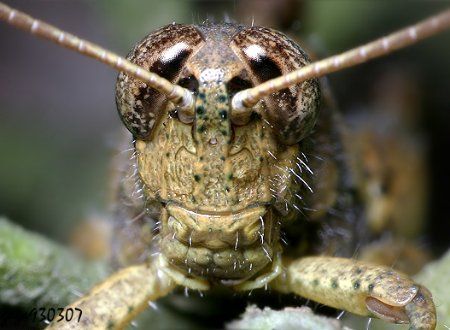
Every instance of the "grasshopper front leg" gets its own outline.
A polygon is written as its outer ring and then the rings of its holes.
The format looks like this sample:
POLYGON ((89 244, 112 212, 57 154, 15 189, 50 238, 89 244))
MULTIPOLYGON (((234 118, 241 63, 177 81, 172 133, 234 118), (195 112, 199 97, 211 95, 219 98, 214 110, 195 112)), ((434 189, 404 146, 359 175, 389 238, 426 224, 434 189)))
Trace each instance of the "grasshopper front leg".
POLYGON ((277 278, 274 284, 276 289, 285 292, 293 292, 304 297, 329 306, 363 316, 377 317, 393 323, 410 323, 410 329, 434 329, 436 325, 436 311, 430 292, 424 287, 417 284, 406 276, 387 267, 370 264, 350 259, 330 257, 309 257, 296 260, 288 264, 284 274, 277 278))
POLYGON ((47 329, 122 329, 138 314, 146 308, 148 302, 165 296, 169 293, 176 287, 176 283, 162 270, 159 264, 158 257, 149 263, 124 268, 93 288, 90 292, 66 308, 77 308, 83 312, 79 321, 75 318, 68 322, 58 322, 54 321, 47 329))

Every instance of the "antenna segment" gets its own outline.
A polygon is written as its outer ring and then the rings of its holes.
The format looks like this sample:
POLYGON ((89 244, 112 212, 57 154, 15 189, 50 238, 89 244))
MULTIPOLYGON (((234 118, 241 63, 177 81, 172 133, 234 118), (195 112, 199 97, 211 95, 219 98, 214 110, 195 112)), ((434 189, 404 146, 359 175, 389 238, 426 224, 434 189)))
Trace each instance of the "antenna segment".
POLYGON ((446 29, 450 28, 450 9, 413 25, 364 45, 334 56, 329 57, 306 66, 283 76, 269 80, 257 86, 242 91, 236 94, 232 100, 232 110, 233 116, 239 116, 248 112, 250 108, 263 98, 273 93, 312 78, 320 77, 324 75, 366 62, 374 58, 382 56, 415 43, 421 40, 438 33, 446 29))
POLYGON ((194 100, 190 91, 177 85, 173 84, 169 81, 139 66, 134 64, 126 59, 91 42, 84 40, 44 22, 38 20, 24 13, 14 9, 0 2, 0 19, 15 27, 26 31, 32 34, 51 41, 57 44, 93 58, 129 75, 145 83, 150 87, 153 88, 166 95, 169 100, 178 105, 183 110, 191 110, 194 105, 194 100))

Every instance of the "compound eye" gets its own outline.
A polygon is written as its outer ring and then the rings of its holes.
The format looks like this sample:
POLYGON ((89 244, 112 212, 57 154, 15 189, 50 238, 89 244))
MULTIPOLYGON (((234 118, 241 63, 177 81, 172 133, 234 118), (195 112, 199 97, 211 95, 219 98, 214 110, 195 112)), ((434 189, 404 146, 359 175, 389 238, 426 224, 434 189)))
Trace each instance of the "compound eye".
MULTIPOLYGON (((194 84, 190 87, 195 91, 195 80, 188 79, 184 81, 180 77, 189 59, 203 44, 203 37, 195 27, 187 25, 171 24, 150 34, 137 44, 127 57, 132 62, 174 83, 179 80, 184 84, 194 84)), ((151 139, 154 127, 158 125, 162 117, 161 115, 167 111, 168 101, 165 95, 152 88, 148 88, 147 85, 121 72, 118 78, 116 86, 116 102, 122 121, 135 138, 146 140, 151 139)))
MULTIPOLYGON (((251 27, 241 31, 234 36, 231 46, 246 68, 249 76, 254 85, 260 84, 270 79, 287 74, 310 63, 308 56, 299 46, 283 34, 270 29, 259 27, 251 27)), ((281 143, 289 145, 297 143, 311 132, 317 118, 320 96, 319 85, 317 79, 312 79, 300 84, 294 85, 274 93, 270 96, 263 99, 264 110, 260 113, 271 125, 276 136, 281 143)))

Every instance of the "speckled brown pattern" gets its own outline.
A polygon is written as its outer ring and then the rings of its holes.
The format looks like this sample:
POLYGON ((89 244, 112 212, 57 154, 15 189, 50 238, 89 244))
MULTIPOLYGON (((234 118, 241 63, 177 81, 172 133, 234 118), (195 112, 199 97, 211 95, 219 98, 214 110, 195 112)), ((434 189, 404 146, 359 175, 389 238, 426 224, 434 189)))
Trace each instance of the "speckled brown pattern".
MULTIPOLYGON (((176 24, 170 24, 150 34, 137 44, 126 58, 132 62, 173 82, 177 80, 186 62, 198 49, 203 42, 202 36, 193 26, 176 24)), ((161 113, 166 109, 167 99, 164 95, 124 73, 120 73, 116 85, 116 103, 123 122, 134 136, 146 139, 151 135, 152 129, 159 119, 161 113)))
MULTIPOLYGON (((235 36, 231 45, 251 73, 251 78, 255 85, 293 71, 310 63, 308 56, 298 45, 284 35, 274 30, 262 27, 252 27, 243 30, 235 36)), ((267 109, 267 119, 273 125, 281 143, 290 144, 295 144, 310 133, 317 119, 320 97, 320 92, 317 79, 312 79, 301 84, 273 93, 271 97, 265 98, 267 109)))

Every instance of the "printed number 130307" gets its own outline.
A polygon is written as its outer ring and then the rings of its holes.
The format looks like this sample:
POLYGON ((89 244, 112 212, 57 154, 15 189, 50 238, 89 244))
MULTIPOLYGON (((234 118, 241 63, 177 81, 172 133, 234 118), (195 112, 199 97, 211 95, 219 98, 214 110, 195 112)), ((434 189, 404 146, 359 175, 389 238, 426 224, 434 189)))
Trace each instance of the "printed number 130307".
POLYGON ((29 314, 33 321, 46 322, 51 322, 54 320, 57 322, 68 321, 66 322, 72 321, 73 317, 77 317, 77 322, 80 322, 82 314, 82 310, 78 308, 48 308, 42 307, 40 308, 33 308, 29 314))

